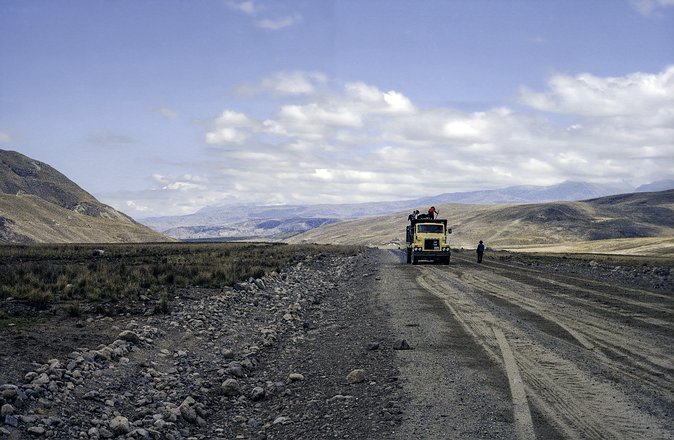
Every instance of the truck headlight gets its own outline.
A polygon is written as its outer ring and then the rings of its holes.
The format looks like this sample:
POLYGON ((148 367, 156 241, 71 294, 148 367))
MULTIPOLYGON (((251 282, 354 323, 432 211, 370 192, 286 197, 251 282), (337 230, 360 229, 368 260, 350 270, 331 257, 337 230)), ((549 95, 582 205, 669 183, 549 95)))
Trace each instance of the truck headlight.
POLYGON ((414 251, 417 252, 422 250, 422 248, 420 247, 414 247, 414 251))

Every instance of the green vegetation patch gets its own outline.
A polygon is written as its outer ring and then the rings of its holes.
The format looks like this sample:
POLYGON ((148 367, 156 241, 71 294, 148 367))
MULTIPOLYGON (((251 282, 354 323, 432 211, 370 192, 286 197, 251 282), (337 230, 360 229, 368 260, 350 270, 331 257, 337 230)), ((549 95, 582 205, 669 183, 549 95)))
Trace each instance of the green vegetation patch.
MULTIPOLYGON (((55 301, 98 301, 113 302, 139 299, 141 295, 153 298, 163 298, 177 288, 196 286, 210 288, 221 288, 252 277, 258 278, 274 271, 278 271, 308 256, 324 253, 356 254, 360 248, 312 245, 294 245, 259 243, 163 243, 159 244, 73 245, 10 245, 0 247, 0 299, 11 297, 27 301, 40 309, 55 301)), ((71 306, 70 314, 78 315, 78 306, 71 306)))

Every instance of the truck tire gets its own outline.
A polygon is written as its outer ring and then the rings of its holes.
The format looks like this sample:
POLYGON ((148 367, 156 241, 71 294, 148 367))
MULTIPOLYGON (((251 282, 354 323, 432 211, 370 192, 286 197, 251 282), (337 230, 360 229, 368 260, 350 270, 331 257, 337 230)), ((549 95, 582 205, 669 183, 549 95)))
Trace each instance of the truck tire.
POLYGON ((450 263, 450 257, 448 256, 446 257, 444 257, 442 261, 442 264, 447 265, 451 264, 450 263))
POLYGON ((408 265, 409 264, 412 262, 412 251, 409 247, 407 250, 407 257, 406 261, 408 265))
POLYGON ((418 258, 416 257, 414 257, 412 261, 413 266, 414 265, 417 265, 418 263, 418 258))

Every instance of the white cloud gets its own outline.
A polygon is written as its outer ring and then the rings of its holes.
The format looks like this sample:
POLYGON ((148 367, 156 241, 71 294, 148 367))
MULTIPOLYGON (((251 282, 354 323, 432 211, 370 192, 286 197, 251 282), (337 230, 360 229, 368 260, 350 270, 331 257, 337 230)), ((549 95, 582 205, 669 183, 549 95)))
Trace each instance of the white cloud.
POLYGON ((8 133, 4 132, 0 132, 0 143, 8 143, 12 142, 12 138, 8 133))
POLYGON ((361 82, 347 83, 344 87, 345 93, 353 106, 358 107, 364 112, 401 113, 407 113, 414 112, 416 109, 410 100, 402 94, 396 91, 381 92, 378 88, 361 82))
POLYGON ((674 0, 629 0, 633 7, 640 13, 645 16, 651 16, 658 13, 658 11, 668 7, 674 7, 674 0))
POLYGON ((157 173, 152 175, 153 181, 161 185, 161 190, 173 190, 177 191, 196 190, 207 190, 208 178, 188 173, 178 176, 168 175, 164 175, 157 173))
POLYGON ((267 18, 255 21, 257 26, 263 29, 272 30, 277 30, 292 26, 301 22, 303 17, 299 14, 294 14, 292 15, 273 19, 267 18))
MULTIPOLYGON (((231 107, 214 116, 204 138, 211 156, 209 162, 198 166, 200 177, 187 173, 176 176, 154 175, 158 193, 167 196, 178 212, 216 202, 218 197, 243 202, 283 203, 319 203, 401 199, 431 194, 523 184, 553 184, 569 179, 597 182, 619 182, 626 180, 639 184, 674 176, 674 108, 672 82, 674 66, 655 73, 638 72, 620 77, 601 77, 588 74, 552 77, 544 91, 523 89, 519 100, 528 106, 517 110, 507 107, 487 108, 473 112, 447 107, 427 108, 417 105, 401 91, 385 91, 365 82, 349 82, 339 86, 323 77, 321 93, 288 93, 280 104, 270 99, 271 110, 259 119, 231 107)), ((125 197, 142 206, 157 206, 140 198, 125 197)), ((276 88, 270 85, 264 90, 273 95, 276 88)))
MULTIPOLYGON (((162 185, 160 190, 167 191, 190 192, 192 193, 196 191, 205 191, 209 188, 207 187, 208 179, 202 178, 189 174, 185 174, 181 176, 166 176, 158 174, 153 174, 153 180, 162 185)), ((127 202, 129 206, 140 211, 145 211, 135 207, 139 205, 132 206, 127 202)))
POLYGON ((150 211, 150 207, 143 205, 141 205, 131 200, 127 200, 129 201, 126 201, 125 206, 129 209, 135 212, 141 213, 148 212, 150 211))
POLYGON ((306 105, 286 105, 281 108, 278 113, 278 119, 282 122, 290 126, 294 126, 298 128, 305 127, 319 126, 320 128, 332 126, 357 127, 362 125, 362 120, 359 113, 350 108, 339 106, 326 106, 315 103, 311 103, 306 105))
POLYGON ((228 201, 236 201, 235 197, 229 192, 225 190, 197 189, 186 189, 180 190, 158 188, 138 191, 123 191, 98 195, 99 200, 137 219, 162 215, 181 215, 190 214, 205 206, 228 201))
POLYGON ((454 118, 447 121, 442 125, 442 133, 449 139, 453 139, 477 141, 488 141, 488 131, 489 127, 488 122, 484 118, 482 114, 478 114, 465 118, 454 118))
POLYGON ((242 95, 249 95, 263 93, 269 93, 275 96, 310 95, 316 93, 319 87, 327 82, 327 78, 323 73, 316 72, 290 71, 288 72, 279 72, 263 79, 257 84, 247 84, 239 87, 235 90, 242 95))
POLYGON ((179 117, 179 113, 172 109, 167 107, 161 107, 154 110, 158 113, 164 117, 168 119, 176 119, 179 117))
MULTIPOLYGON (((275 31, 301 23, 303 19, 302 15, 298 13, 284 14, 280 14, 271 10, 274 9, 261 4, 252 0, 244 1, 227 1, 226 4, 230 9, 244 14, 252 18, 256 27, 267 30, 275 31)), ((278 9, 279 3, 268 3, 272 6, 278 9)))
POLYGON ((177 181, 179 182, 174 182, 165 186, 161 189, 174 190, 182 191, 195 190, 205 190, 206 188, 204 185, 187 182, 183 182, 177 181))
POLYGON ((226 144, 231 143, 240 144, 248 139, 248 135, 244 132, 231 127, 222 127, 218 128, 214 131, 207 133, 206 138, 206 143, 211 144, 226 144))
POLYGON ((223 126, 246 127, 254 125, 254 121, 248 117, 243 113, 231 110, 225 110, 214 120, 217 125, 223 126))
POLYGON ((244 13, 248 15, 254 16, 260 11, 260 7, 254 1, 250 0, 244 1, 229 1, 225 3, 232 9, 244 13))
POLYGON ((211 145, 222 144, 241 144, 249 138, 250 132, 258 123, 241 112, 230 110, 225 110, 219 116, 214 119, 214 128, 206 134, 206 143, 211 145))
POLYGON ((619 116, 644 115, 656 111, 664 110, 671 116, 670 112, 674 107, 674 66, 670 66, 659 74, 635 73, 622 77, 599 77, 589 74, 583 74, 573 77, 565 75, 554 76, 548 83, 548 91, 541 93, 522 88, 520 98, 523 103, 537 110, 585 116, 619 116))

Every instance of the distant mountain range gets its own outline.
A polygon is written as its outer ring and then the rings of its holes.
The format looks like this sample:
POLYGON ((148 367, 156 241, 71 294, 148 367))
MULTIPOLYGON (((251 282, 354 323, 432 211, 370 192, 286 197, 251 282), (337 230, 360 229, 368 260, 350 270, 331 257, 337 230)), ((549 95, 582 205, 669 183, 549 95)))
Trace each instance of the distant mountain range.
POLYGON ((674 179, 656 182, 636 188, 627 184, 597 184, 569 181, 549 186, 515 186, 502 189, 448 193, 433 196, 400 201, 348 204, 257 206, 208 206, 191 215, 147 218, 139 220, 155 230, 174 238, 186 240, 246 240, 255 239, 282 240, 317 227, 342 221, 389 214, 414 209, 426 210, 429 206, 450 203, 484 204, 540 203, 545 202, 582 200, 623 193, 642 192, 674 188, 674 179))
MULTIPOLYGON (((450 237, 451 247, 464 247, 472 250, 481 239, 491 248, 517 250, 542 250, 560 252, 593 252, 642 254, 653 256, 674 255, 674 190, 657 192, 642 192, 609 196, 582 201, 568 201, 528 204, 489 205, 467 204, 436 204, 454 231, 450 237)), ((404 233, 407 222, 403 212, 372 218, 346 221, 316 229, 291 237, 287 241, 291 243, 313 243, 405 246, 404 233)))
POLYGON ((636 188, 634 192, 650 192, 665 191, 674 188, 674 179, 665 179, 648 184, 642 185, 636 188))
MULTIPOLYGON (((662 203, 654 207, 646 204, 645 200, 652 200, 651 192, 674 189, 674 179, 663 180, 635 188, 626 184, 606 185, 569 181, 550 186, 515 186, 503 189, 449 193, 414 199, 373 203, 271 206, 208 206, 191 215, 142 219, 149 228, 107 205, 103 204, 52 167, 13 151, 0 150, 0 243, 25 242, 141 242, 170 240, 167 236, 183 240, 287 240, 294 237, 291 241, 312 239, 314 230, 320 237, 324 231, 339 230, 350 221, 370 217, 391 217, 404 223, 408 212, 414 209, 424 210, 433 205, 439 207, 442 215, 452 217, 458 212, 480 214, 475 219, 457 218, 457 224, 474 224, 468 237, 472 240, 474 231, 487 232, 480 224, 489 225, 493 210, 506 209, 496 217, 513 216, 511 223, 529 225, 542 218, 547 221, 559 214, 569 221, 559 231, 585 230, 585 235, 573 233, 566 238, 584 238, 593 240, 605 236, 648 237, 661 232, 660 226, 670 227, 666 220, 672 218, 671 207, 662 203), (583 218, 579 205, 564 205, 565 201, 585 200, 598 212, 613 212, 605 218, 598 214, 583 218), (640 193, 646 193, 639 203, 625 204, 623 199, 640 193), (555 207, 531 205, 542 202, 562 203, 555 207), (607 200, 608 205, 600 209, 596 208, 607 200), (515 206, 499 207, 503 204, 518 204, 515 206), (589 221, 592 227, 585 225, 589 221)), ((364 238, 379 236, 381 227, 375 221, 367 226, 373 230, 361 229, 364 238)), ((509 226, 500 228, 502 237, 508 236, 509 226)), ((545 228, 541 240, 552 233, 553 229, 545 228)), ((498 242, 500 236, 492 234, 489 238, 498 242)), ((665 191, 665 200, 674 193, 665 191)))
POLYGON ((66 242, 76 242, 81 243, 167 241, 167 237, 150 229, 111 207, 100 202, 62 174, 47 164, 32 159, 14 151, 0 150, 0 243, 31 242, 61 243, 66 242))

